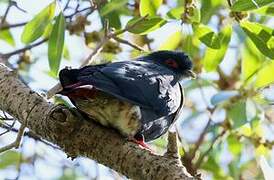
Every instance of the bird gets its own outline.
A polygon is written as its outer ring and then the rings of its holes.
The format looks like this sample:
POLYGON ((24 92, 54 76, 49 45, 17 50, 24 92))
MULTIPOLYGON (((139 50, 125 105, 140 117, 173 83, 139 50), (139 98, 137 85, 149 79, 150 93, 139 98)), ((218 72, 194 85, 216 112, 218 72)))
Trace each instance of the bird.
POLYGON ((163 50, 161 51, 156 51, 132 60, 119 61, 103 64, 85 66, 79 69, 65 68, 60 71, 59 78, 63 89, 58 94, 67 96, 75 107, 89 118, 93 119, 103 126, 110 127, 117 130, 121 135, 138 144, 142 147, 147 148, 146 142, 152 141, 158 138, 167 132, 169 128, 178 118, 183 106, 185 98, 183 88, 179 81, 185 78, 195 78, 196 74, 191 70, 193 65, 188 55, 183 52, 163 50))

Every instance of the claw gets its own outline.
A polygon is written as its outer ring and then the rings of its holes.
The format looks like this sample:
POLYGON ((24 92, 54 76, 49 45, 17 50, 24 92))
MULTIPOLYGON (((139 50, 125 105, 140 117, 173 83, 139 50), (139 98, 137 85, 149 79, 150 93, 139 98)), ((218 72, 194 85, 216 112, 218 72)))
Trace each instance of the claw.
POLYGON ((134 139, 131 141, 137 144, 143 149, 150 150, 148 151, 152 152, 154 151, 142 140, 136 140, 134 139))
POLYGON ((155 152, 144 142, 144 138, 141 138, 137 140, 136 138, 132 137, 128 137, 128 140, 135 143, 139 145, 140 148, 145 149, 151 152, 151 153, 155 152))

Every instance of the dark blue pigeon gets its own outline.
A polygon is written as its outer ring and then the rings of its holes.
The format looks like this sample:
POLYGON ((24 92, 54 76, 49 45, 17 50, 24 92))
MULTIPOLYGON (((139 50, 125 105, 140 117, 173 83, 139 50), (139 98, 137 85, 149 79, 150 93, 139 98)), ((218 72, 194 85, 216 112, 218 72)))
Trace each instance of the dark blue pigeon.
POLYGON ((82 112, 103 125, 112 127, 116 129, 124 136, 144 146, 144 141, 150 141, 155 139, 166 133, 168 129, 175 121, 183 105, 184 99, 184 95, 183 90, 179 82, 183 77, 195 77, 195 74, 191 71, 192 63, 187 55, 181 52, 169 51, 157 51, 134 60, 116 62, 107 64, 88 66, 78 69, 62 69, 59 75, 63 89, 60 94, 68 96, 74 105, 82 112))

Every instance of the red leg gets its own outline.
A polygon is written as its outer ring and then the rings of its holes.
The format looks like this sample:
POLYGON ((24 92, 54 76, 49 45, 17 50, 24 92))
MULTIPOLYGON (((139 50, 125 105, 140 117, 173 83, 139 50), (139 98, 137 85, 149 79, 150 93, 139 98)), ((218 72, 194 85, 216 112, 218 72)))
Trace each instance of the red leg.
POLYGON ((143 149, 150 150, 148 151, 153 152, 153 150, 144 142, 144 138, 143 137, 139 139, 138 140, 133 137, 128 137, 129 141, 131 141, 139 145, 139 147, 141 147, 143 149))
POLYGON ((153 152, 151 148, 143 141, 145 140, 139 140, 133 139, 132 141, 140 146, 141 148, 146 149, 152 152, 153 152))

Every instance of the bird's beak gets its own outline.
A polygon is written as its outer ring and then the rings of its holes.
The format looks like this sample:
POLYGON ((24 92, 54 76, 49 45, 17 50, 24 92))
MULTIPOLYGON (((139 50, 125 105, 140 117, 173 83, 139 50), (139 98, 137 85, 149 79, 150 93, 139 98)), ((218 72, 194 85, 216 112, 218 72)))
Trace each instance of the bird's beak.
POLYGON ((193 78, 191 79, 196 79, 197 76, 196 73, 192 72, 194 71, 188 70, 184 73, 185 75, 185 76, 193 78))

